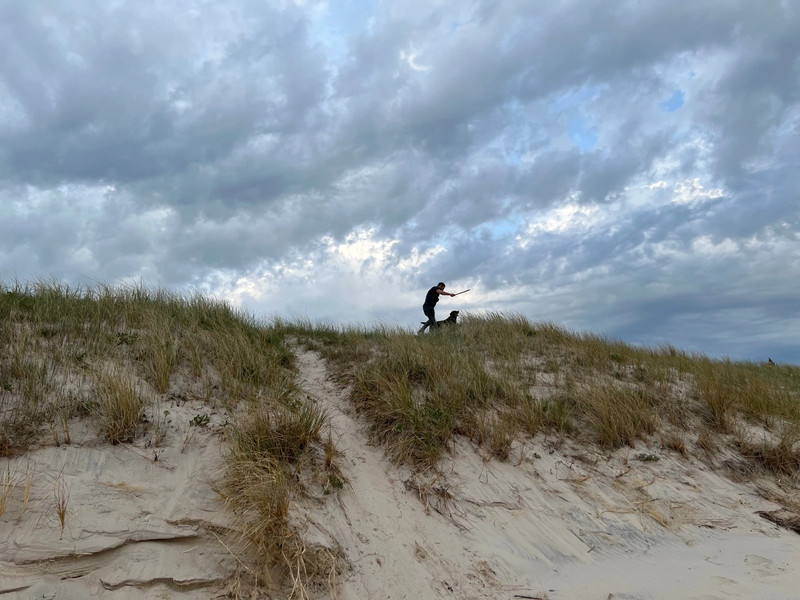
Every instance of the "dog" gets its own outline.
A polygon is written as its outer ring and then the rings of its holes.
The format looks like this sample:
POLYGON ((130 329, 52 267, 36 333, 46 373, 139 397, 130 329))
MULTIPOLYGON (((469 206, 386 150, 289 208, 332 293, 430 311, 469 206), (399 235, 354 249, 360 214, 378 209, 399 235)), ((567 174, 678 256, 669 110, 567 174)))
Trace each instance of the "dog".
MULTIPOLYGON (((457 319, 459 314, 459 310, 452 310, 447 319, 441 320, 436 321, 434 326, 430 328, 438 328, 443 326, 448 327, 452 326, 457 325, 457 319)), ((421 322, 422 326, 418 333, 424 332, 426 328, 430 326, 428 322, 421 322)))

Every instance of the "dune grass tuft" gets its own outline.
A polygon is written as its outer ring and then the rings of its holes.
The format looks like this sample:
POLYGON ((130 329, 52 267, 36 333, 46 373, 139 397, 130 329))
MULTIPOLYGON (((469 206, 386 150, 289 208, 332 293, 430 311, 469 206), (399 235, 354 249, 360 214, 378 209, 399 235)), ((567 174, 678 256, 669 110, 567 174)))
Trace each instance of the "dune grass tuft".
POLYGON ((146 402, 137 386, 131 379, 129 375, 119 371, 111 371, 98 374, 95 381, 95 389, 96 399, 93 412, 99 432, 110 444, 115 444, 133 441, 141 427, 146 402))
POLYGON ((297 402, 288 406, 282 404, 272 408, 261 406, 250 412, 245 420, 231 431, 231 445, 235 456, 241 455, 268 458, 282 463, 298 461, 311 443, 320 440, 320 432, 327 420, 327 415, 314 404, 297 402))
POLYGON ((658 419, 646 388, 593 385, 578 394, 578 403, 582 408, 601 445, 611 448, 616 448, 626 445, 634 448, 637 439, 654 433, 658 426, 658 419))
POLYGON ((742 453, 746 456, 753 458, 766 469, 780 476, 794 476, 800 473, 800 428, 797 424, 783 425, 783 429, 773 441, 764 437, 758 443, 746 442, 742 443, 742 453))
MULTIPOLYGON (((336 452, 332 439, 322 444, 321 431, 327 425, 328 415, 313 403, 294 400, 287 404, 271 403, 252 408, 247 417, 231 428, 227 466, 220 489, 226 503, 242 525, 241 530, 247 544, 255 553, 263 566, 261 577, 267 581, 290 582, 290 598, 306 598, 309 589, 333 581, 341 572, 343 552, 315 547, 308 549, 299 530, 290 524, 289 511, 292 496, 304 493, 298 476, 303 467, 314 464, 331 472, 336 469, 334 459, 336 452)), ((327 480, 324 490, 329 490, 327 480)))

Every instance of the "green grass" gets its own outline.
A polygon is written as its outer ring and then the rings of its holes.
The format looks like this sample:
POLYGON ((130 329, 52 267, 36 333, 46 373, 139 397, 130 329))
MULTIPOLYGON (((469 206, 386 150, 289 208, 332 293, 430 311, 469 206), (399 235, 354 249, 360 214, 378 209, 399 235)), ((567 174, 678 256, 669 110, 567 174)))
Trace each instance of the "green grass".
MULTIPOLYGON (((598 335, 572 332, 552 322, 534 323, 519 315, 492 313, 478 316, 465 315, 459 328, 417 337, 407 331, 385 328, 370 330, 316 325, 307 321, 279 322, 276 326, 329 359, 339 381, 350 386, 351 399, 393 461, 425 467, 435 466, 456 436, 463 435, 485 448, 488 454, 500 458, 508 456, 515 440, 532 435, 571 436, 610 450, 653 438, 686 457, 690 454, 689 441, 700 430, 699 449, 705 456, 721 438, 717 434, 730 435, 740 420, 769 428, 800 424, 800 368, 711 359, 700 354, 687 354, 669 345, 653 348, 636 347, 598 335)), ((766 466, 761 454, 750 452, 747 456, 766 466)), ((786 455, 793 446, 786 442, 776 450, 786 455)), ((777 461, 793 468, 791 460, 777 461)))
POLYGON ((532 322, 518 314, 465 315, 460 327, 419 337, 401 329, 381 326, 372 329, 276 319, 269 324, 198 295, 186 299, 162 290, 153 291, 140 286, 70 288, 53 280, 0 287, 0 332, 6 342, 0 350, 0 403, 6 415, 0 425, 0 449, 4 455, 26 448, 39 430, 50 428, 60 413, 62 439, 70 417, 64 409, 64 380, 97 372, 102 363, 130 364, 132 381, 146 385, 155 396, 169 393, 174 376, 181 368, 209 390, 206 400, 234 407, 243 401, 257 405, 288 405, 298 396, 294 377, 295 359, 285 340, 290 339, 321 354, 329 363, 339 383, 350 386, 351 399, 395 462, 434 465, 458 434, 485 444, 493 455, 502 455, 521 435, 579 435, 612 449, 661 432, 664 422, 682 428, 698 427, 693 418, 718 433, 728 434, 740 418, 768 429, 799 422, 800 374, 797 367, 717 360, 667 347, 639 348, 597 334, 572 332, 552 322, 532 322))
MULTIPOLYGON (((161 290, 152 291, 140 286, 70 288, 57 282, 44 281, 27 284, 0 285, 0 406, 0 454, 7 455, 27 449, 42 429, 53 429, 53 421, 60 419, 59 429, 63 429, 69 383, 90 377, 103 430, 114 432, 107 420, 124 418, 114 412, 110 397, 125 398, 122 382, 111 395, 107 379, 95 375, 115 367, 118 376, 130 379, 130 386, 146 389, 156 397, 169 393, 173 375, 182 368, 211 389, 220 388, 214 400, 231 407, 244 399, 255 401, 288 397, 295 391, 292 372, 293 356, 284 343, 283 334, 221 302, 195 296, 186 298, 161 290)), ((120 439, 131 439, 129 432, 120 439)))

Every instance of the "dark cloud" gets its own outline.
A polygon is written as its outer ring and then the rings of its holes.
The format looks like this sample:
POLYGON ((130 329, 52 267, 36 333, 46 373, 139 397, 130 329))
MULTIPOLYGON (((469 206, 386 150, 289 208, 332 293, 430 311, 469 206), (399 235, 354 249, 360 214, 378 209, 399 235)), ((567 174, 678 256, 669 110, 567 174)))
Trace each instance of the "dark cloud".
POLYGON ((800 318, 792 301, 799 268, 800 211, 795 184, 800 150, 800 12, 790 1, 759 5, 743 0, 707 0, 674 3, 480 2, 458 4, 413 1, 351 4, 240 0, 189 6, 143 1, 105 4, 76 0, 55 4, 37 0, 0 6, 0 273, 25 279, 52 276, 71 282, 145 280, 150 283, 219 294, 259 311, 306 311, 311 316, 368 321, 380 313, 363 287, 379 289, 400 320, 415 322, 419 293, 440 279, 477 288, 459 301, 466 309, 506 309, 609 333, 640 343, 673 342, 710 352, 753 358, 774 347, 773 359, 800 361, 800 350, 786 339, 800 333, 800 318))

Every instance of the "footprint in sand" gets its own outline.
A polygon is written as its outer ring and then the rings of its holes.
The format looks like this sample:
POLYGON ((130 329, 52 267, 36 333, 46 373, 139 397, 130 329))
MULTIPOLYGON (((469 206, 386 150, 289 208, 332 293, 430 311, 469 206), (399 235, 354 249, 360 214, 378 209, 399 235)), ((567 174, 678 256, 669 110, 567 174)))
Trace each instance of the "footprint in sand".
POLYGON ((720 576, 712 576, 707 580, 713 587, 715 594, 706 596, 707 595, 702 596, 702 600, 723 600, 732 596, 734 591, 738 589, 740 585, 740 581, 728 577, 720 576))
POLYGON ((780 564, 776 563, 770 559, 759 555, 747 555, 745 558, 745 564, 749 567, 750 573, 754 578, 759 578, 770 577, 780 575, 792 570, 786 563, 780 564))

